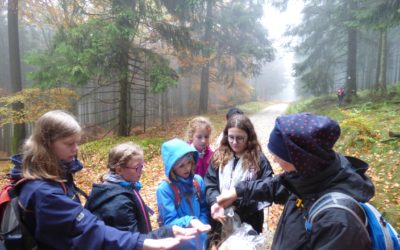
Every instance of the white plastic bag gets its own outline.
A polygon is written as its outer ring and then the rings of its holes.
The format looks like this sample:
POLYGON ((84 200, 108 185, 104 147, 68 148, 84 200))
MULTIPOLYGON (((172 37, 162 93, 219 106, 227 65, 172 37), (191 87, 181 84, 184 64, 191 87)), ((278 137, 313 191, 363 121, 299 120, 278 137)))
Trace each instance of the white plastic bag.
POLYGON ((221 232, 222 239, 226 239, 227 238, 240 228, 241 224, 241 222, 240 218, 238 214, 234 212, 234 207, 230 206, 231 207, 226 208, 224 212, 224 213, 226 217, 224 224, 222 226, 222 234, 221 232))
POLYGON ((267 240, 266 236, 262 234, 258 234, 252 227, 252 226, 246 223, 242 223, 240 227, 233 232, 233 234, 228 237, 221 245, 217 250, 262 250, 267 249, 267 240))

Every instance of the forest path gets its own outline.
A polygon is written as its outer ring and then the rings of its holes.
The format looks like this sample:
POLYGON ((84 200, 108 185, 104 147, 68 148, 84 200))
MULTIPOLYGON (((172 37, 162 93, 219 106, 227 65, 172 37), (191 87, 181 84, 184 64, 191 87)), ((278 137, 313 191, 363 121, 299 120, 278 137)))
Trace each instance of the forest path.
MULTIPOLYGON (((284 114, 290 103, 279 103, 269 106, 260 112, 250 116, 250 118, 255 128, 260 145, 261 144, 263 151, 269 160, 273 168, 275 174, 280 173, 281 169, 275 164, 271 161, 270 156, 268 152, 267 145, 270 133, 273 128, 275 124, 275 119, 280 115, 284 114)), ((283 206, 274 204, 272 206, 264 210, 264 227, 263 234, 266 235, 268 243, 268 247, 270 247, 272 243, 274 233, 282 211, 283 206)))
POLYGON ((278 103, 280 104, 276 104, 269 106, 260 112, 257 113, 251 116, 250 117, 251 120, 255 128, 257 135, 259 141, 262 147, 264 152, 268 152, 267 151, 266 147, 270 133, 274 126, 276 117, 280 115, 285 114, 284 113, 288 107, 289 103, 278 103))

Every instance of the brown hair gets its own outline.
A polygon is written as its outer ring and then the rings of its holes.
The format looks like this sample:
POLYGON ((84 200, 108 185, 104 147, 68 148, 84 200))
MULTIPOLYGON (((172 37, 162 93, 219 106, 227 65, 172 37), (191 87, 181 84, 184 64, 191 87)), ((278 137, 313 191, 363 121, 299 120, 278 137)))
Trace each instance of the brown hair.
POLYGON ((126 143, 119 144, 115 146, 109 151, 108 160, 108 167, 110 171, 115 172, 115 171, 118 166, 123 167, 133 158, 139 156, 143 158, 143 151, 140 147, 140 146, 134 143, 130 142, 126 142, 126 143))
POLYGON ((59 160, 54 153, 50 144, 56 140, 75 135, 81 135, 82 130, 79 124, 73 116, 67 112, 62 110, 54 110, 46 113, 39 118, 36 122, 32 134, 24 144, 23 147, 23 176, 28 179, 46 179, 60 182, 64 182, 59 164, 59 160))
MULTIPOLYGON (((185 161, 183 161, 178 164, 180 165, 176 165, 176 162, 174 165, 171 171, 170 170, 169 178, 175 181, 177 181, 177 176, 174 170, 175 166, 178 166, 183 164, 187 162, 185 161)), ((190 162, 192 163, 191 174, 192 175, 196 174, 195 173, 195 169, 196 165, 194 159, 191 159, 190 162)), ((182 157, 185 157, 185 155, 183 156, 176 161, 179 162, 182 157)))
POLYGON ((255 171, 258 172, 260 168, 259 164, 260 156, 262 150, 257 138, 257 136, 253 125, 249 118, 244 115, 238 114, 233 116, 228 120, 223 132, 223 136, 219 147, 213 155, 211 162, 214 168, 224 167, 227 163, 233 156, 233 152, 229 144, 228 139, 228 130, 231 128, 238 128, 246 132, 248 138, 246 148, 243 157, 243 167, 248 168, 254 166, 255 171))
POLYGON ((189 123, 187 131, 187 139, 190 143, 191 142, 193 141, 193 137, 197 129, 201 128, 205 128, 211 135, 212 127, 211 122, 205 117, 200 116, 193 118, 189 123))

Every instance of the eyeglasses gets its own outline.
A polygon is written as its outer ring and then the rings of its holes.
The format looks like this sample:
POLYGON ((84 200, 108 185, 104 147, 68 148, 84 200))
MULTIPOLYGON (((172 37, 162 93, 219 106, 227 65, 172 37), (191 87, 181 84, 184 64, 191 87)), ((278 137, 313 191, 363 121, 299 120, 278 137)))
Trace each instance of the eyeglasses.
POLYGON ((232 135, 228 135, 227 138, 229 143, 233 143, 236 140, 237 143, 240 144, 244 142, 246 138, 247 137, 241 136, 236 136, 236 137, 232 135))
POLYGON ((135 172, 139 172, 144 168, 144 164, 143 163, 141 164, 136 165, 138 166, 130 167, 123 167, 129 169, 133 169, 137 171, 135 172))

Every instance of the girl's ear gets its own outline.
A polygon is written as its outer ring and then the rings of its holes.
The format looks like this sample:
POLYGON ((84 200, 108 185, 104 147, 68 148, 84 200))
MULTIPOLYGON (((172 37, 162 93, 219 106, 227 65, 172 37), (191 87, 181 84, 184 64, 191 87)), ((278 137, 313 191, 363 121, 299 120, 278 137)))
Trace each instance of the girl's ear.
POLYGON ((122 167, 121 166, 117 166, 115 169, 115 173, 119 175, 122 173, 122 167))

